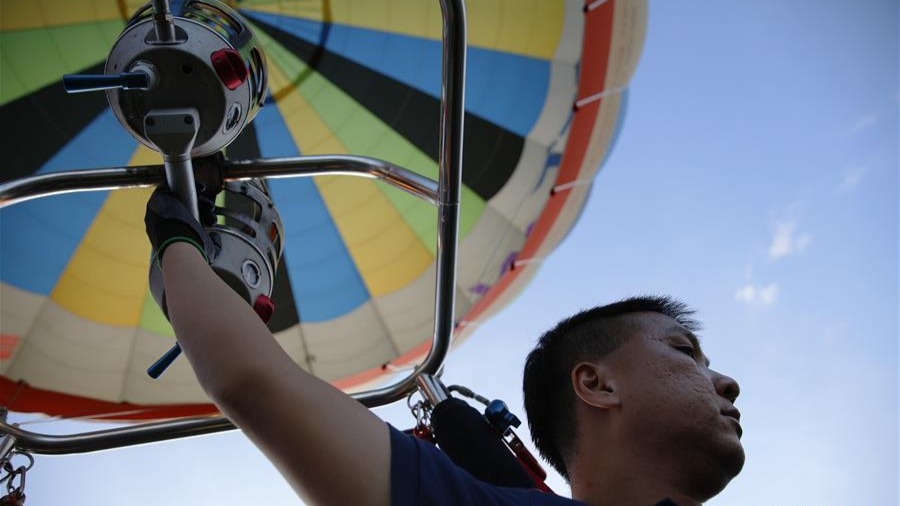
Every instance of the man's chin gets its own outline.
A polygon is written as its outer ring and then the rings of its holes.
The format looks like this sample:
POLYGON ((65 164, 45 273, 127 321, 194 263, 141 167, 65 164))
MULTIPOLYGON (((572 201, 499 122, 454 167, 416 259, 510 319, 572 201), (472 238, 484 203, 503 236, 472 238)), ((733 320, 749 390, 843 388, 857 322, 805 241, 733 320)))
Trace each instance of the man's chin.
POLYGON ((726 471, 730 473, 730 479, 735 477, 742 471, 745 461, 745 453, 741 444, 738 442, 735 447, 730 453, 729 458, 726 459, 725 467, 726 471))
POLYGON ((734 478, 740 473, 743 468, 745 461, 745 453, 739 441, 734 444, 729 446, 723 454, 721 459, 720 466, 723 478, 721 486, 713 495, 718 494, 734 478))
POLYGON ((721 492, 730 482, 734 478, 741 472, 745 462, 745 454, 742 445, 738 441, 719 447, 718 456, 716 460, 715 470, 705 475, 704 480, 698 491, 698 495, 703 503, 721 492))

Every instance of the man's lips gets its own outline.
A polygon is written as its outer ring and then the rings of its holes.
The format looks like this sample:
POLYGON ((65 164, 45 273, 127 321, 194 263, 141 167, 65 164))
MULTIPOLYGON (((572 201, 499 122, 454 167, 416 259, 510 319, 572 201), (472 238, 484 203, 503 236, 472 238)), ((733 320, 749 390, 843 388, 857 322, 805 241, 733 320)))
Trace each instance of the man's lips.
POLYGON ((722 415, 735 421, 737 432, 739 438, 742 436, 743 430, 740 424, 740 412, 736 407, 731 406, 721 412, 722 415))
POLYGON ((741 417, 740 411, 736 408, 732 406, 731 408, 726 409, 721 412, 724 416, 727 416, 733 418, 738 421, 740 421, 740 417, 741 417))

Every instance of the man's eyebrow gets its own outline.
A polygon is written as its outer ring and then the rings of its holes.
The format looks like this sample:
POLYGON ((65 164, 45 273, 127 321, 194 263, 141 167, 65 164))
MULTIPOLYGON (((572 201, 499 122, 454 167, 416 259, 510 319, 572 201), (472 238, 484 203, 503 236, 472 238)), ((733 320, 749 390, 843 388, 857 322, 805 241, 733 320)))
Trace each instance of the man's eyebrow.
POLYGON ((694 348, 696 353, 702 356, 705 363, 706 367, 710 367, 710 361, 708 357, 706 357, 702 350, 698 337, 692 332, 680 326, 672 327, 671 331, 679 334, 683 335, 688 338, 694 348))

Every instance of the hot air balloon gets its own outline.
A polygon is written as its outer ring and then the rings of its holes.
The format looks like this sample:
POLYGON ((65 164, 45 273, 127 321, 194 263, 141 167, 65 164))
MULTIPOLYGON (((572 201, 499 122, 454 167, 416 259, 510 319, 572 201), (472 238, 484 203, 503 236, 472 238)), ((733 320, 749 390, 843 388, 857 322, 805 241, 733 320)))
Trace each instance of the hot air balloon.
MULTIPOLYGON (((578 218, 594 176, 612 148, 623 121, 628 82, 637 66, 646 27, 646 0, 479 0, 468 4, 468 62, 454 341, 459 342, 521 291, 578 218)), ((147 377, 145 369, 174 343, 174 333, 149 292, 147 274, 151 252, 143 230, 143 210, 151 188, 64 194, 0 208, 0 404, 9 410, 62 416, 130 420, 181 417, 215 412, 183 359, 157 380, 147 377)), ((251 125, 226 149, 229 160, 347 154, 379 158, 433 179, 437 174, 441 81, 441 11, 437 2, 417 0, 248 0, 226 2, 246 18, 264 49, 269 69, 268 98, 251 125)), ((403 367, 418 363, 429 349, 434 317, 436 209, 380 181, 333 176, 269 180, 269 189, 283 221, 285 248, 275 285, 276 312, 269 324, 277 340, 299 365, 341 388, 358 391, 403 367)), ((68 96, 59 81, 65 73, 102 74, 108 50, 140 3, 130 0, 5 0, 0 23, 0 140, 3 156, 0 183, 67 170, 160 164, 162 157, 123 131, 102 94, 68 96)))

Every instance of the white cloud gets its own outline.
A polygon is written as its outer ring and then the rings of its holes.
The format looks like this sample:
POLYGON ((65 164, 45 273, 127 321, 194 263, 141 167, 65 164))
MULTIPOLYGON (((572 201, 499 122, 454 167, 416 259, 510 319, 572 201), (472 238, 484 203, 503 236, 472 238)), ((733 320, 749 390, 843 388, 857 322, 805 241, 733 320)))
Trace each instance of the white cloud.
POLYGON ((762 304, 766 306, 772 305, 776 301, 778 293, 779 288, 777 284, 772 283, 767 286, 759 290, 759 299, 762 304))
POLYGON ((851 125, 850 129, 851 133, 861 132, 870 128, 877 123, 877 116, 874 114, 867 114, 859 118, 851 125))
POLYGON ((735 299, 740 302, 753 303, 756 298, 756 289, 752 284, 748 284, 741 288, 736 291, 735 295, 735 299))
POLYGON ((792 222, 777 222, 775 228, 775 233, 771 244, 769 248, 768 255, 770 261, 785 257, 803 250, 810 244, 812 237, 810 234, 796 234, 796 223, 792 222))
POLYGON ((861 166, 859 167, 852 167, 846 171, 842 180, 838 187, 838 192, 848 192, 857 186, 861 181, 868 171, 868 167, 861 166))
POLYGON ((751 283, 749 283, 735 291, 735 300, 741 302, 752 305, 770 306, 776 302, 779 290, 777 283, 771 283, 763 287, 759 287, 751 283))

